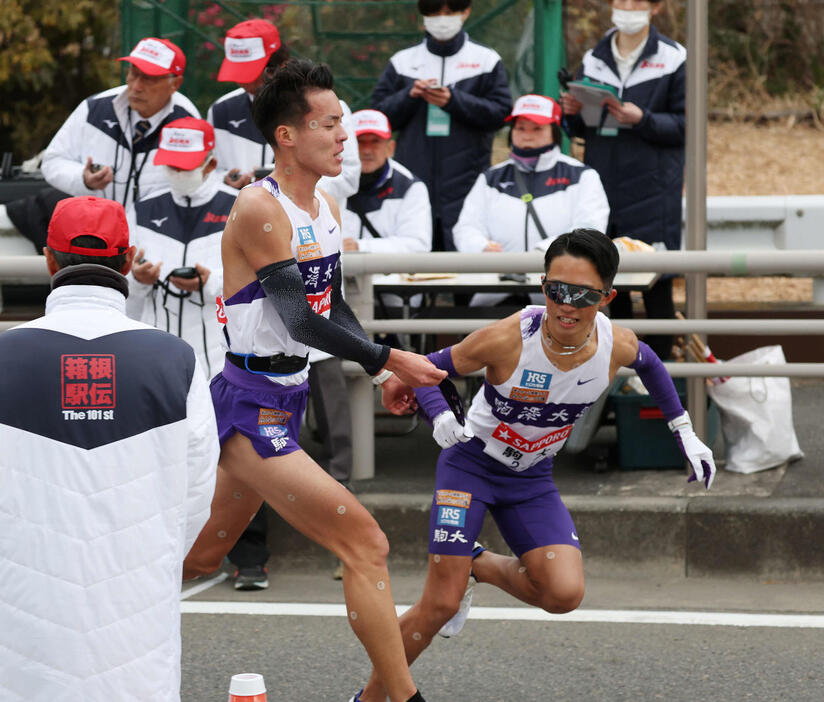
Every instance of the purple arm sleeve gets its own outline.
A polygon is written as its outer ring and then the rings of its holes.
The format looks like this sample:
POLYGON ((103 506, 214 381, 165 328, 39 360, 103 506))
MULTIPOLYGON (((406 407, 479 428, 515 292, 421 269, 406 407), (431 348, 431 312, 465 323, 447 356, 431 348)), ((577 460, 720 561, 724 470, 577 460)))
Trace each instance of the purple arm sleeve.
POLYGON ((671 377, 657 355, 644 342, 639 341, 637 358, 629 367, 635 370, 652 397, 658 405, 667 421, 673 420, 685 412, 671 377))
MULTIPOLYGON (((438 386, 414 388, 416 399, 424 417, 431 423, 435 417, 450 408, 438 386)), ((428 359, 438 368, 448 372, 449 377, 459 377, 451 358, 451 346, 426 355, 428 359)))

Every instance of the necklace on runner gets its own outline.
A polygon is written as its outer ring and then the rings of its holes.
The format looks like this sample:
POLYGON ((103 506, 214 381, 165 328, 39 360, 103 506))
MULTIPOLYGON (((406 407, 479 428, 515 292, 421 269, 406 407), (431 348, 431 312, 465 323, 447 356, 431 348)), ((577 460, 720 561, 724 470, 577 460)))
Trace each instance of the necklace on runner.
MULTIPOLYGON (((580 345, 576 346, 563 345, 553 339, 547 328, 543 329, 544 333, 541 337, 545 347, 549 351, 560 356, 567 356, 575 354, 586 346, 591 339, 595 329, 595 324, 594 322, 585 340, 580 345), (553 343, 558 345, 563 351, 554 349, 552 346, 553 343)), ((545 316, 541 327, 543 328, 547 318, 545 316)))

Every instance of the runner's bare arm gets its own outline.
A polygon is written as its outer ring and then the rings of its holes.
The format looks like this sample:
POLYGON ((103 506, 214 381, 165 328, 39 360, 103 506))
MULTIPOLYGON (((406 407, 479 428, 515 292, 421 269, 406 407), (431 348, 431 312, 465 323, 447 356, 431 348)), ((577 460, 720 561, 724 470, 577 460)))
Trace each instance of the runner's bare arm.
POLYGON ((516 313, 504 319, 495 322, 473 332, 452 348, 452 360, 458 375, 465 375, 486 367, 488 375, 508 377, 515 368, 522 346, 520 330, 520 313, 516 313))
POLYGON ((610 369, 610 381, 614 378, 619 368, 629 366, 636 360, 638 353, 638 340, 636 335, 632 330, 613 324, 613 345, 610 369))

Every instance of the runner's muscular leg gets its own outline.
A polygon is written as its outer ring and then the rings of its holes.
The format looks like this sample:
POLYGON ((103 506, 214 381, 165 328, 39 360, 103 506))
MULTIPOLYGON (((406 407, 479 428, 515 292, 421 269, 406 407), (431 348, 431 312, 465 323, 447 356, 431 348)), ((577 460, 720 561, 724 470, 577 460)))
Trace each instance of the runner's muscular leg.
POLYGON ((211 505, 210 517, 184 560, 183 569, 184 580, 211 573, 218 569, 226 556, 240 537, 262 504, 262 497, 244 482, 232 476, 218 464, 215 489, 211 505))
MULTIPOLYGON (((471 556, 430 555, 426 581, 421 599, 400 617, 400 625, 407 662, 410 666, 429 645, 439 630, 457 611, 466 587, 472 562, 471 556)), ((386 694, 374 669, 369 681, 360 697, 364 702, 383 701, 386 694)))
POLYGON ((565 544, 557 544, 533 549, 523 554, 520 559, 485 551, 472 562, 472 570, 479 582, 488 583, 496 586, 524 602, 552 613, 566 613, 578 607, 584 595, 584 577, 581 552, 578 548, 565 544))
POLYGON ((406 702, 414 693, 416 688, 407 666, 393 601, 387 567, 388 541, 375 520, 350 492, 330 476, 303 451, 265 459, 261 458, 246 437, 236 434, 225 442, 221 456, 222 465, 231 476, 251 486, 288 522, 306 536, 334 553, 344 564, 343 586, 350 626, 363 644, 393 702, 406 702))

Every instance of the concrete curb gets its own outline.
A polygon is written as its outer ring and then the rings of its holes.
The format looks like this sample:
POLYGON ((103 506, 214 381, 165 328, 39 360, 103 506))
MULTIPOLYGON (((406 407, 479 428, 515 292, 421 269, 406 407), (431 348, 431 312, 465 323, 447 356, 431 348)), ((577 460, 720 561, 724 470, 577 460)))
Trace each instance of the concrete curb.
MULTIPOLYGON (((824 529, 824 500, 815 498, 687 497, 627 497, 572 495, 564 498, 574 519, 583 550, 586 573, 593 576, 727 576, 798 580, 824 580, 824 548, 820 547, 824 529)), ((425 569, 431 494, 374 494, 359 495, 359 499, 375 517, 390 540, 390 567, 407 570, 425 569)), ((296 532, 275 514, 270 514, 269 541, 275 569, 333 567, 334 557, 296 532)), ((480 540, 495 551, 509 552, 492 519, 486 519, 480 540)))

